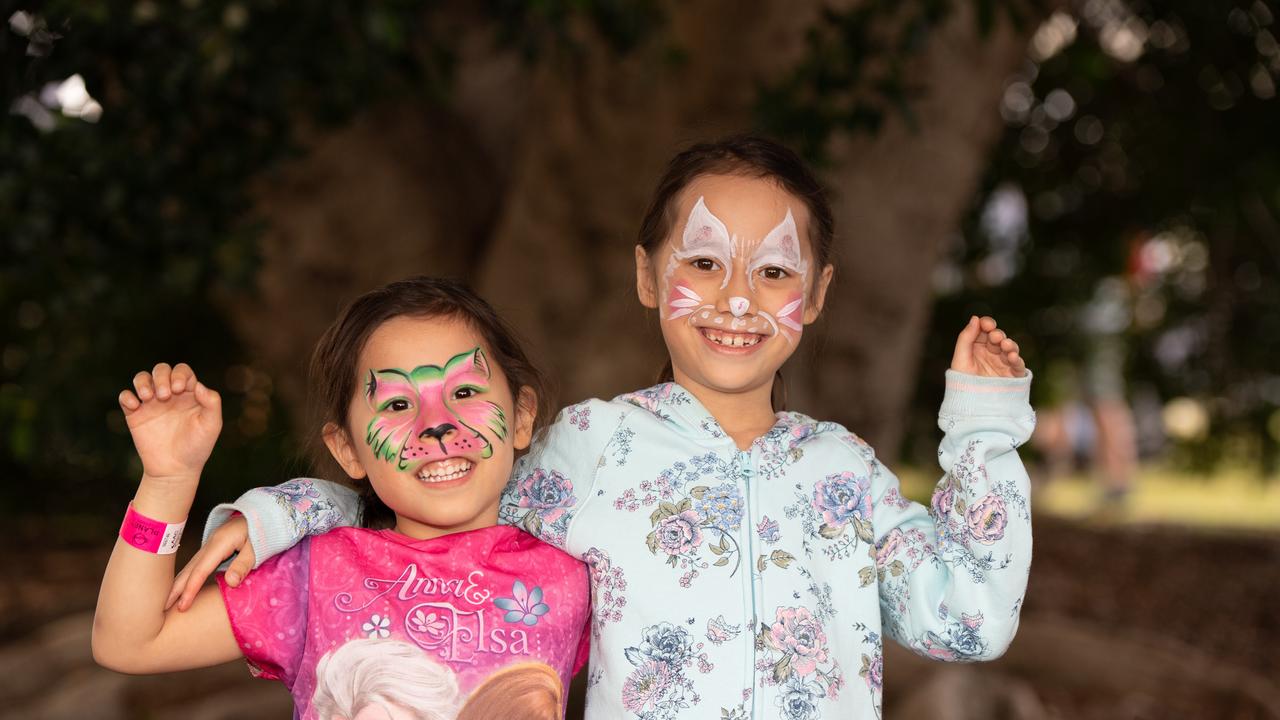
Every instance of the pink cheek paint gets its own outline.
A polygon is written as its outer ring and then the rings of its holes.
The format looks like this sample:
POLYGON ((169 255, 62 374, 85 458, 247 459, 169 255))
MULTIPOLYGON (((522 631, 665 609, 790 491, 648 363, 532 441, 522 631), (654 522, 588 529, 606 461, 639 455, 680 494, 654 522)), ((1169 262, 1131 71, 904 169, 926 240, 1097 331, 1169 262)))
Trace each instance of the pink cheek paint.
POLYGON ((672 286, 668 294, 667 303, 669 312, 666 319, 673 320, 690 315, 703 304, 702 297, 683 281, 679 281, 672 286))
POLYGON ((797 335, 801 333, 803 328, 804 302, 804 298, 803 293, 795 293, 779 311, 778 316, 778 322, 784 327, 792 331, 797 335))

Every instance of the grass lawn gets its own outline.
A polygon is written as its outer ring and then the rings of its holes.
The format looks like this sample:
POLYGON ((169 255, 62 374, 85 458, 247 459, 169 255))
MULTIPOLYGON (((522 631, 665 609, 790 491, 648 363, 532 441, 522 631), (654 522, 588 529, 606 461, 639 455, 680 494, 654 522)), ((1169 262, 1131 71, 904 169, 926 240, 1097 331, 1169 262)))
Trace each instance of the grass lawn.
MULTIPOLYGON (((1207 528, 1280 531, 1280 477, 1264 478, 1254 470, 1224 469, 1205 475, 1153 465, 1140 470, 1134 488, 1122 506, 1105 508, 1100 485, 1087 475, 1064 476, 1047 483, 1038 483, 1033 490, 1033 503, 1036 510, 1067 518, 1090 521, 1096 520, 1126 524, 1169 524, 1195 526, 1207 528)), ((917 501, 927 503, 937 478, 911 467, 900 473, 904 494, 917 501)))

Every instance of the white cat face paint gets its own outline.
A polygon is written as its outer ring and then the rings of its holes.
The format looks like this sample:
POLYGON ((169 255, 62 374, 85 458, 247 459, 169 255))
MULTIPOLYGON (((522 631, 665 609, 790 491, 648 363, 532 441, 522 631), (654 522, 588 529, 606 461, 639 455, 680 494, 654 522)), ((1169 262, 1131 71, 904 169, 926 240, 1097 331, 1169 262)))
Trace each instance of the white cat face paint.
POLYGON ((668 280, 679 263, 687 261, 693 258, 702 257, 715 261, 723 270, 723 280, 719 288, 724 289, 728 284, 733 266, 733 242, 725 224, 708 209, 703 197, 699 197, 691 211, 682 234, 681 245, 675 249, 666 269, 665 276, 668 280))
POLYGON ((770 386, 776 371, 795 352, 806 318, 804 309, 813 260, 805 237, 808 215, 802 202, 772 180, 734 175, 711 175, 695 178, 680 199, 679 210, 685 222, 675 224, 665 244, 647 260, 659 271, 655 279, 661 329, 677 380, 722 392, 738 392, 770 386))
POLYGON ((755 291, 757 276, 767 268, 774 267, 799 276, 803 286, 807 287, 808 275, 808 264, 803 258, 799 244, 797 227, 789 207, 784 219, 766 235, 754 249, 750 257, 747 276, 749 285, 755 291))
POLYGON ((772 314, 757 303, 757 281, 763 276, 779 279, 793 275, 803 289, 808 283, 808 264, 801 253, 797 225, 789 207, 781 221, 759 240, 751 241, 730 233, 725 223, 708 209, 704 197, 700 196, 691 210, 682 233, 680 245, 673 250, 662 278, 668 306, 667 321, 688 316, 690 325, 702 320, 734 332, 751 333, 771 337, 779 334, 790 344, 802 330, 803 293, 790 295, 772 314), (725 317, 687 282, 672 282, 675 271, 683 264, 695 260, 709 261, 722 271, 719 290, 727 288, 734 273, 743 272, 752 297, 734 296, 726 300, 731 317, 725 317))

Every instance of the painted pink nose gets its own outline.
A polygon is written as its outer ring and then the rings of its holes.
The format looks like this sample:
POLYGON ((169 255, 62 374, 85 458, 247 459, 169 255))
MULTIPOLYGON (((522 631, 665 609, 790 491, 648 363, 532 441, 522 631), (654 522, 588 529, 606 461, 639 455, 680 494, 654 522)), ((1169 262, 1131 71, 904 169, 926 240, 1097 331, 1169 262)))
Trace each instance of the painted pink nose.
POLYGON ((750 306, 750 302, 747 298, 739 297, 731 297, 729 300, 729 307, 732 314, 736 317, 740 317, 746 313, 750 306))

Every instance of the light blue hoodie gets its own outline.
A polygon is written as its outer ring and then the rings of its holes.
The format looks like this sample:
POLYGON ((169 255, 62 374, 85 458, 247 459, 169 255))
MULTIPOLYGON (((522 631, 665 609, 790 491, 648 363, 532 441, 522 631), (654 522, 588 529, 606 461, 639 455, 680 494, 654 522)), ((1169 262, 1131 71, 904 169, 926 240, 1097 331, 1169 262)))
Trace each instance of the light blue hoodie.
MULTIPOLYGON (((1029 482, 1016 450, 1034 430, 1034 414, 1028 402, 1030 379, 982 378, 950 371, 938 425, 946 433, 937 454, 944 472, 928 509, 901 496, 898 479, 877 461, 870 446, 839 425, 781 412, 775 427, 742 451, 694 397, 676 384, 665 384, 607 401, 591 400, 566 408, 515 469, 500 510, 500 522, 518 525, 591 565, 593 622, 587 713, 591 719, 778 718, 808 720, 880 717, 884 634, 922 655, 948 661, 987 660, 1003 654, 1015 634, 1031 561, 1029 482)), ((358 501, 348 488, 321 481, 296 480, 278 487, 252 490, 236 502, 213 510, 205 535, 236 510, 246 515, 259 564, 305 536, 355 521, 358 501)))

